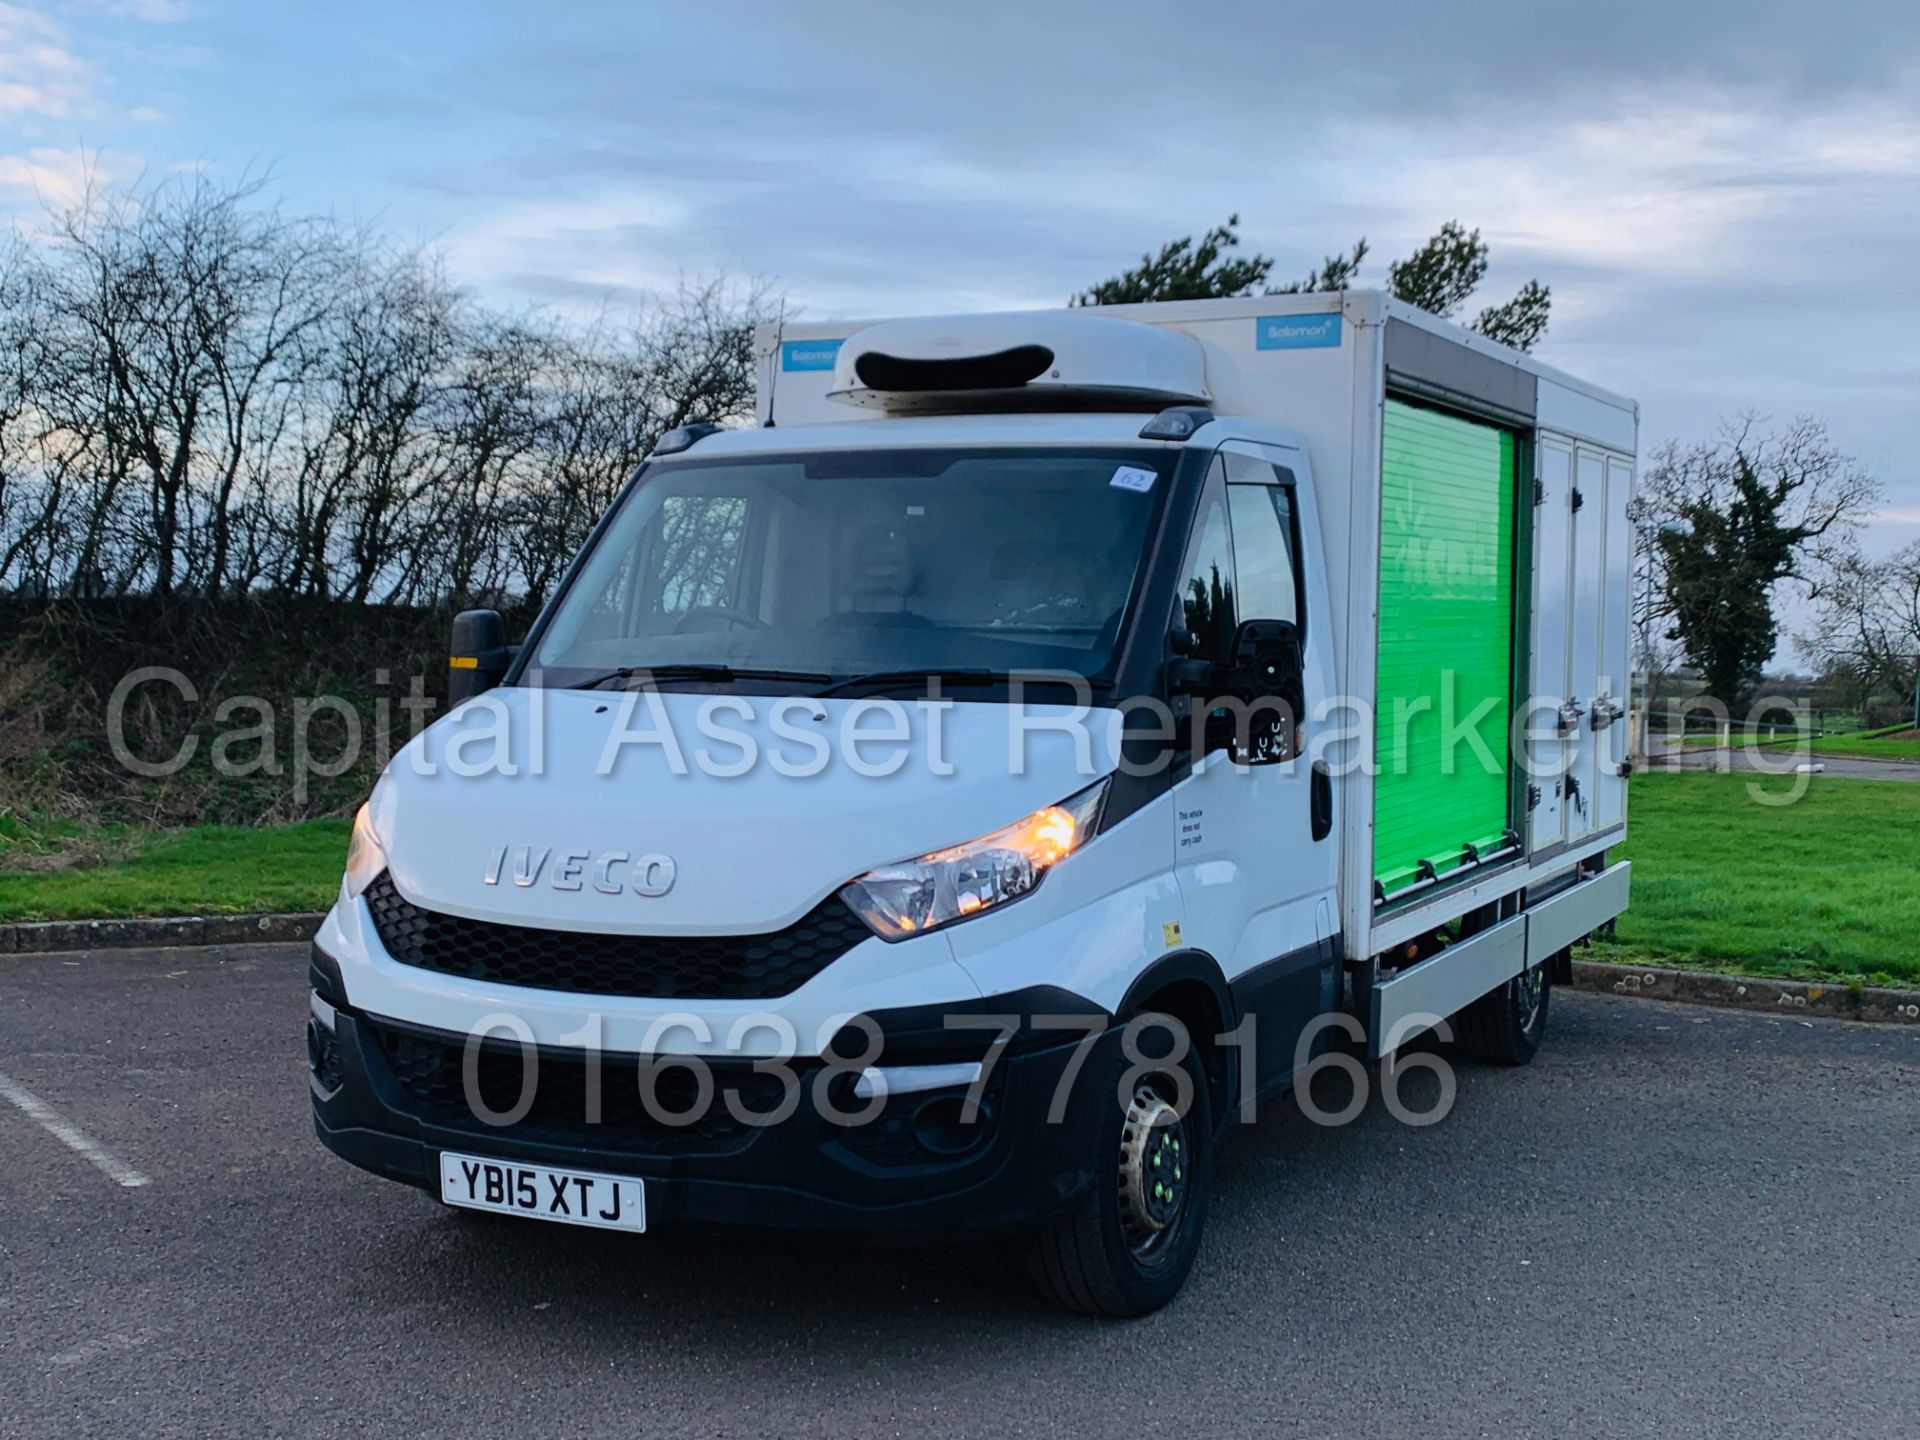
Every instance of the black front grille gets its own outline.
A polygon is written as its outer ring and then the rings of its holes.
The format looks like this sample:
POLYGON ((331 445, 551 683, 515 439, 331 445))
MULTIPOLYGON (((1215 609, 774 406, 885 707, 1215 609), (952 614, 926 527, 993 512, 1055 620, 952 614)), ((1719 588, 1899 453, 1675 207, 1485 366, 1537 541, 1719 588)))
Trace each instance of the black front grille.
POLYGON ((666 936, 603 935, 479 921, 423 909, 404 899, 384 871, 366 890, 365 897, 384 948, 398 962, 437 972, 513 986, 608 996, 677 999, 757 999, 788 995, 872 932, 834 895, 785 930, 754 935, 666 936))
POLYGON ((744 1062, 708 1064, 710 1090, 703 1104, 701 1079, 684 1063, 653 1064, 637 1056, 602 1053, 593 1064, 583 1052, 534 1048, 531 1093, 527 1110, 511 1124, 490 1123, 513 1113, 522 1101, 528 1063, 518 1045, 487 1042, 474 1046, 474 1094, 482 1110, 470 1103, 464 1072, 467 1042, 460 1037, 424 1032, 368 1020, 409 1114, 440 1127, 529 1141, 576 1145, 588 1141, 603 1149, 649 1155, 729 1152, 744 1147, 759 1129, 732 1113, 769 1114, 780 1109, 788 1082, 781 1073, 744 1062))

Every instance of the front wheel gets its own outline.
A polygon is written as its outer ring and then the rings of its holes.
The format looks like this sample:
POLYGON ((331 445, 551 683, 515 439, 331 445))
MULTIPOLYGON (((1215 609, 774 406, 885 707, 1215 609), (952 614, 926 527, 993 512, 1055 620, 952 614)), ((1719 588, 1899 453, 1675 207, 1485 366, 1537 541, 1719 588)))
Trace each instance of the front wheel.
POLYGON ((1545 1036, 1550 1007, 1552 958, 1548 958, 1465 1008, 1454 1017, 1454 1034, 1465 1052, 1477 1059, 1508 1066, 1526 1065, 1536 1056, 1545 1036))
POLYGON ((1139 1052, 1150 1058, 1138 1066, 1119 1055, 1101 1082, 1109 1088, 1100 1123, 1080 1144, 1091 1144, 1095 1185, 1074 1206, 1034 1237, 1030 1259, 1033 1278, 1042 1295, 1064 1308, 1111 1318, 1139 1317, 1160 1308, 1179 1292, 1197 1256, 1208 1204, 1213 1126, 1205 1070, 1178 1020, 1151 1014, 1134 1022, 1139 1052))

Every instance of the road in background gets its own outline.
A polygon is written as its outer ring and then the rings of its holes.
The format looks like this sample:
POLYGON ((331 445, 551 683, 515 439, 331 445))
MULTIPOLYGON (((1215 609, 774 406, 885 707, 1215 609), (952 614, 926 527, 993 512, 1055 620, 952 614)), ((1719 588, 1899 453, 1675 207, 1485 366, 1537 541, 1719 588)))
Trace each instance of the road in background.
POLYGON ((1913 782, 1920 781, 1920 762, 1885 761, 1814 753, 1798 754, 1785 748, 1747 746, 1738 741, 1725 751, 1710 745, 1688 745, 1668 740, 1655 739, 1649 758, 1650 770, 1706 770, 1752 772, 1790 782, 1797 766, 1804 763, 1822 767, 1820 773, 1844 777, 1913 782))
MULTIPOLYGON (((1393 1122, 1376 1099, 1354 1125, 1322 1130, 1285 1101, 1223 1145, 1206 1248, 1186 1295, 1159 1316, 1120 1325, 1053 1314, 1027 1295, 1004 1248, 872 1252, 835 1244, 666 1233, 633 1237, 463 1216, 331 1158, 310 1135, 301 1027, 307 1001, 301 948, 264 948, 0 958, 0 1071, 149 1183, 125 1186, 15 1105, 0 1103, 0 1434, 581 1435, 1245 1434, 1514 1436, 1912 1436, 1920 1345, 1920 1030, 1792 1020, 1577 994, 1555 997, 1552 1039, 1534 1067, 1512 1072, 1462 1065, 1451 1117, 1423 1130, 1393 1122)), ((1433 1085, 1409 1071, 1408 1097, 1423 1104, 1433 1085)))

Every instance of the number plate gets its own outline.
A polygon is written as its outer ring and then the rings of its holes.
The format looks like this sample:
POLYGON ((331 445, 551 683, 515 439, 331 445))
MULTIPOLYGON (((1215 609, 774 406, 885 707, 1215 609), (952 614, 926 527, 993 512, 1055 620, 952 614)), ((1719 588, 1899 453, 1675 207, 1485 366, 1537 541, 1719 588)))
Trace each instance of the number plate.
POLYGON ((443 1151, 441 1158, 441 1200, 449 1205, 598 1228, 645 1231, 644 1183, 637 1178, 548 1168, 443 1151))

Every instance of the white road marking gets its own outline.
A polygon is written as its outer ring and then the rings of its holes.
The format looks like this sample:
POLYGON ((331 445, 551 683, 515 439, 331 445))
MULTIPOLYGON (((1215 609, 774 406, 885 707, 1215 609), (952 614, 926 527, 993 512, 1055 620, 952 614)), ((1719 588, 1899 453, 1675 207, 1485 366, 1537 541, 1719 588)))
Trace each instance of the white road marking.
POLYGON ((0 1072, 0 1097, 9 1101, 43 1128, 123 1187, 136 1188, 150 1184, 149 1177, 118 1158, 76 1126, 62 1117, 37 1096, 5 1074, 0 1072))
POLYGON ((155 1339, 155 1331, 143 1328, 130 1334, 114 1333, 94 1338, 52 1357, 49 1363, 54 1369, 65 1368, 103 1358, 114 1353, 143 1346, 155 1339))

